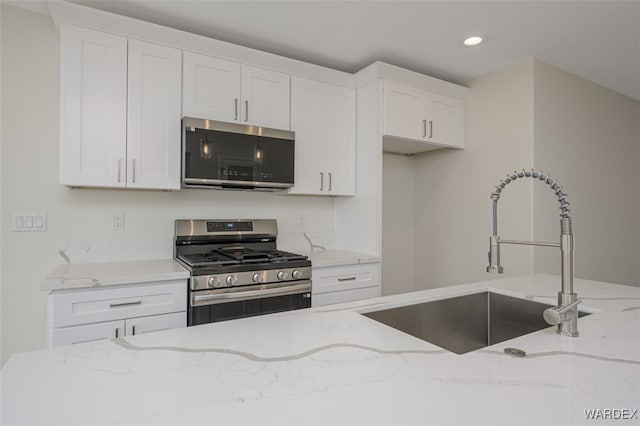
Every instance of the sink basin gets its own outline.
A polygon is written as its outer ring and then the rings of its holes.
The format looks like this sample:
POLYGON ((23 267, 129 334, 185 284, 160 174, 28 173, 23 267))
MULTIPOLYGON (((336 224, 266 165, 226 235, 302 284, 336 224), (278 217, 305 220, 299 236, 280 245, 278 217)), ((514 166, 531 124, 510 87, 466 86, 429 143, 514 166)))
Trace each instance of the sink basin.
MULTIPOLYGON (((546 304, 486 291, 467 295, 362 314, 372 319, 458 354, 466 353, 543 329, 551 326, 543 320, 543 311, 551 306, 546 304)), ((579 312, 579 317, 589 314, 585 312, 579 312)))

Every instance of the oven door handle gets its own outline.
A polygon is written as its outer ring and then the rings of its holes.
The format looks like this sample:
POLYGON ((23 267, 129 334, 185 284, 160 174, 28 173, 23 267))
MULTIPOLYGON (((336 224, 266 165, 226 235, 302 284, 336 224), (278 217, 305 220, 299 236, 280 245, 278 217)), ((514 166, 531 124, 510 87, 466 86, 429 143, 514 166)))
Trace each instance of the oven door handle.
POLYGON ((311 291, 312 286, 310 282, 304 284, 290 285, 276 288, 255 290, 246 290, 231 292, 216 294, 196 295, 192 295, 192 306, 198 306, 245 300, 260 299, 275 296, 280 296, 304 293, 311 291))

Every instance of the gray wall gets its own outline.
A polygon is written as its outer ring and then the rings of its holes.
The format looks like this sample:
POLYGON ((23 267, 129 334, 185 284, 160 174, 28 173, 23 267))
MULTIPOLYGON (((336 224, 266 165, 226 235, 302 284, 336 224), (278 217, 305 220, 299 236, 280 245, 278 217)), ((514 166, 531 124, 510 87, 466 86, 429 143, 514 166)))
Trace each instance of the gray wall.
MULTIPOLYGON (((471 83, 465 109, 465 150, 442 150, 424 153, 415 157, 416 255, 416 288, 423 289, 496 278, 484 271, 487 265, 488 238, 491 232, 491 206, 490 193, 501 177, 514 168, 532 167, 532 135, 533 87, 532 83, 533 61, 528 60, 476 79, 471 83)), ((515 182, 510 194, 501 201, 500 232, 511 238, 528 239, 532 236, 531 186, 527 183, 515 182)), ((502 256, 506 274, 517 275, 531 272, 531 250, 526 247, 506 247, 502 256)))
MULTIPOLYGON (((466 106, 465 149, 427 152, 414 157, 415 219, 415 289, 429 288, 495 278, 485 272, 488 239, 491 229, 491 203, 489 196, 493 188, 506 173, 525 168, 541 169, 556 178, 569 195, 576 238, 576 277, 639 286, 640 242, 640 103, 574 75, 536 60, 525 61, 472 80, 466 106)), ((553 193, 544 185, 531 179, 522 179, 512 183, 503 191, 499 206, 499 233, 502 238, 559 241, 558 203, 553 193)), ((520 274, 532 272, 560 274, 559 250, 551 248, 530 248, 523 246, 503 246, 501 253, 505 274, 520 274)), ((392 212, 403 183, 393 183, 385 178, 383 212, 392 212)), ((383 270, 398 270, 406 261, 394 250, 383 246, 383 270)), ((393 240, 385 229, 384 245, 393 240)), ((406 169, 405 178, 412 174, 406 169)), ((385 161, 385 175, 389 165, 385 161)))
MULTIPOLYGON (((534 70, 534 165, 556 178, 568 194, 575 235, 575 276, 583 278, 638 286, 639 232, 639 156, 640 136, 638 120, 639 102, 552 66, 536 60, 534 70)), ((534 188, 534 237, 542 241, 557 241, 559 232, 558 202, 551 189, 539 183, 534 188)), ((536 248, 534 254, 534 268, 536 272, 557 273, 560 269, 560 257, 557 249, 536 248)))
POLYGON ((415 255, 415 169, 413 157, 384 153, 383 158, 383 195, 382 224, 382 294, 385 295, 414 291, 415 255))

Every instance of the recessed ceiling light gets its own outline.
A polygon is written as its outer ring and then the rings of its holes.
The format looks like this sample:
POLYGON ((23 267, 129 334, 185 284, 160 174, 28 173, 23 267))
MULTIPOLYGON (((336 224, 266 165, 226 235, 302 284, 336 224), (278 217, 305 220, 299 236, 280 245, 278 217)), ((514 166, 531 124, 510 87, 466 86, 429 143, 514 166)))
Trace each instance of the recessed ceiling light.
POLYGON ((464 45, 468 47, 476 46, 480 44, 487 38, 482 36, 476 35, 468 37, 463 41, 464 45))

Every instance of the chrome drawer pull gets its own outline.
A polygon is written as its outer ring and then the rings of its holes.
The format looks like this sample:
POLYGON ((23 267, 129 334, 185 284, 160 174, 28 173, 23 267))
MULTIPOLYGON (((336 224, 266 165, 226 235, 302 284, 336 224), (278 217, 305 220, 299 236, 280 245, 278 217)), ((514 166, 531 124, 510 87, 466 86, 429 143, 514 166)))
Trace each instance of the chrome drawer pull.
POLYGON ((142 301, 140 300, 131 302, 115 303, 110 303, 110 308, 121 307, 129 306, 140 305, 142 304, 142 301))
POLYGON ((354 277, 342 278, 338 278, 337 280, 338 282, 351 281, 356 280, 356 279, 355 275, 354 277))

